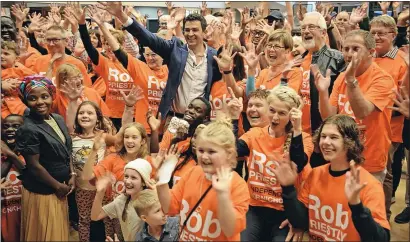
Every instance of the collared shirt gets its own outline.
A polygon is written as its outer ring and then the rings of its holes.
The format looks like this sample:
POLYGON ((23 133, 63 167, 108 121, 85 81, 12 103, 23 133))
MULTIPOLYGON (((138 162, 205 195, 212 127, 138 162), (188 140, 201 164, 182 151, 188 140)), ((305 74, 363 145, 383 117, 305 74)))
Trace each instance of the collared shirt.
POLYGON ((207 83, 208 74, 207 71, 207 52, 208 48, 206 44, 204 44, 205 48, 205 51, 200 62, 196 64, 196 57, 193 51, 188 48, 188 56, 184 72, 174 100, 172 106, 173 111, 177 113, 184 113, 190 102, 194 99, 200 96, 204 96, 207 83))
POLYGON ((149 234, 148 229, 148 225, 149 224, 145 223, 143 228, 142 231, 138 232, 136 237, 136 241, 159 242, 157 241, 176 241, 179 233, 179 218, 177 217, 168 217, 167 220, 166 224, 164 225, 163 230, 160 237, 160 240, 157 240, 156 238, 149 234))
POLYGON ((393 59, 395 58, 399 50, 396 46, 393 48, 384 55, 381 57, 383 58, 387 57, 393 59))

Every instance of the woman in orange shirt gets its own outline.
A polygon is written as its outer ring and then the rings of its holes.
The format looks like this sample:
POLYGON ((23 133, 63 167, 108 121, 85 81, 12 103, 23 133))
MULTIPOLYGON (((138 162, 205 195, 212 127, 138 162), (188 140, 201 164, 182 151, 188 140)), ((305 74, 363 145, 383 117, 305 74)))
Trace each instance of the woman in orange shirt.
POLYGON ((249 203, 249 192, 245 181, 236 173, 231 170, 236 167, 235 137, 232 131, 232 125, 222 121, 215 121, 210 124, 199 133, 196 145, 199 166, 193 168, 170 190, 168 184, 175 166, 178 161, 177 156, 170 154, 166 157, 166 160, 158 170, 159 180, 156 187, 159 199, 164 212, 170 215, 181 214, 181 231, 179 237, 181 241, 240 241, 240 231, 245 230, 246 222, 246 214, 249 203))
POLYGON ((278 241, 283 241, 287 236, 289 227, 279 227, 286 218, 281 195, 282 191, 276 177, 268 168, 275 166, 285 152, 291 153, 291 158, 297 165, 299 176, 299 188, 303 185, 303 178, 308 175, 310 168, 308 164, 308 160, 313 150, 313 146, 310 135, 302 132, 301 117, 302 99, 292 88, 284 86, 279 86, 270 91, 268 98, 270 123, 268 126, 252 128, 238 139, 237 144, 238 157, 249 156, 247 164, 249 172, 248 185, 251 196, 250 207, 247 216, 247 226, 245 231, 241 234, 241 238, 245 241, 269 240, 278 241))
POLYGON ((300 194, 296 195, 294 184, 297 176, 295 164, 288 159, 284 159, 273 171, 282 187, 285 213, 293 227, 303 229, 309 229, 311 241, 390 241, 390 227, 386 217, 384 194, 382 184, 368 172, 359 166, 363 161, 362 152, 364 148, 360 140, 360 132, 354 119, 346 115, 333 115, 324 121, 314 138, 315 145, 330 163, 313 169, 305 183, 300 194))

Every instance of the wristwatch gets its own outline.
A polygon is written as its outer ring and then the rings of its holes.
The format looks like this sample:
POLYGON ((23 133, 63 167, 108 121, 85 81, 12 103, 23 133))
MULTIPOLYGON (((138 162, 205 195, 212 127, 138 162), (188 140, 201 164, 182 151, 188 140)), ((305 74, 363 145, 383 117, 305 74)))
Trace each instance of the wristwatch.
POLYGON ((356 88, 358 86, 358 82, 357 79, 353 79, 355 80, 352 82, 348 82, 345 78, 345 82, 348 87, 356 88))

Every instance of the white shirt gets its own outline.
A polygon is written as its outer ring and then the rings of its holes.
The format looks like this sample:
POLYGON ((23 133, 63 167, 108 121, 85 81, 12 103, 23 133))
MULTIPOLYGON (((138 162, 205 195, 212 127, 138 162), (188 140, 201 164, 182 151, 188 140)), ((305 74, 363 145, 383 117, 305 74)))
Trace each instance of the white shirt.
POLYGON ((173 101, 172 108, 174 112, 179 113, 184 113, 190 102, 194 99, 200 96, 204 96, 207 83, 208 74, 207 71, 207 50, 208 48, 204 43, 205 47, 205 51, 201 60, 199 63, 196 63, 196 57, 193 51, 188 48, 188 57, 186 63, 185 69, 179 86, 177 92, 175 99, 173 101))

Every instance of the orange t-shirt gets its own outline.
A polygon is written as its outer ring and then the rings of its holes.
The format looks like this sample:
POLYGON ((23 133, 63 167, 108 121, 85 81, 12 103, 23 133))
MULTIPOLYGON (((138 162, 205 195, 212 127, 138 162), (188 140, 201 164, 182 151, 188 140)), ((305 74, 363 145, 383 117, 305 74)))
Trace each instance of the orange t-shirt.
MULTIPOLYGON (((247 164, 249 172, 248 184, 249 190, 251 196, 250 205, 255 206, 267 207, 283 211, 282 189, 273 172, 266 167, 274 168, 274 162, 276 161, 280 162, 284 153, 283 148, 287 136, 283 136, 278 138, 271 137, 268 132, 268 126, 262 128, 256 127, 251 129, 239 138, 246 143, 250 151, 249 158, 247 164)), ((313 150, 313 143, 310 135, 306 133, 302 133, 304 149, 309 158, 313 150)))
MULTIPOLYGON (((299 199, 309 210, 309 230, 311 241, 360 241, 361 239, 353 223, 351 211, 344 190, 345 190, 346 174, 335 178, 329 172, 330 163, 313 169, 302 190, 299 199)), ((367 207, 371 212, 372 216, 376 222, 380 224, 383 228, 390 229, 389 223, 386 218, 384 195, 383 188, 379 181, 374 178, 370 173, 363 169, 360 171, 360 183, 368 183, 360 193, 360 199, 363 205, 367 207)))
MULTIPOLYGON (((105 103, 101 98, 97 92, 97 91, 91 88, 86 87, 85 86, 81 97, 80 98, 81 101, 91 101, 95 103, 101 110, 104 116, 108 116, 110 115, 110 111, 105 103)), ((53 112, 60 114, 64 119, 65 120, 66 119, 66 115, 67 109, 69 103, 69 99, 63 94, 58 90, 57 90, 55 99, 53 102, 53 112)))
MULTIPOLYGON (((175 137, 175 135, 166 130, 161 141, 159 145, 160 149, 169 149, 171 144, 172 139, 176 138, 175 137)), ((177 147, 178 149, 181 153, 186 151, 189 147, 191 138, 190 137, 185 140, 181 141, 177 143, 177 147)))
MULTIPOLYGON (((216 191, 212 188, 189 219, 184 229, 180 234, 180 241, 240 241, 240 232, 246 228, 246 214, 249 204, 249 192, 245 181, 234 171, 230 187, 230 197, 235 213, 235 217, 230 218, 235 225, 234 235, 230 237, 225 236, 221 228, 218 218, 218 201, 216 191)), ((181 227, 190 211, 204 193, 212 183, 212 182, 205 177, 205 174, 200 166, 195 166, 174 186, 170 193, 171 200, 168 214, 172 216, 179 214, 181 218, 181 227)))
MULTIPOLYGON (((22 102, 18 94, 19 91, 17 89, 11 93, 6 93, 3 99, 4 103, 1 107, 1 116, 4 120, 8 115, 12 114, 16 114, 23 115, 25 110, 27 109, 26 105, 22 102)), ((4 80, 11 78, 14 78, 22 80, 24 77, 29 76, 35 74, 34 72, 26 67, 20 63, 16 63, 14 67, 1 70, 1 79, 4 80)))
POLYGON ((111 112, 111 118, 122 118, 125 106, 125 103, 120 91, 127 93, 131 90, 134 84, 136 84, 127 71, 118 60, 113 61, 99 53, 99 61, 98 65, 94 66, 94 70, 97 74, 103 78, 106 84, 106 97, 105 101, 107 105, 111 112))
MULTIPOLYGON (((123 194, 125 190, 124 177, 124 168, 127 163, 124 160, 119 154, 115 153, 107 156, 94 167, 94 173, 97 179, 107 173, 111 173, 115 176, 115 181, 112 185, 112 192, 114 198, 121 194, 123 194)), ((151 175, 151 179, 156 171, 152 165, 152 157, 148 156, 144 158, 151 164, 152 169, 151 175)))
MULTIPOLYGON (((256 88, 265 89, 272 89, 277 86, 281 84, 281 80, 282 74, 281 72, 273 78, 270 78, 270 71, 268 67, 267 69, 263 69, 256 80, 255 86, 256 88)), ((288 86, 295 90, 298 94, 300 92, 300 88, 302 83, 302 72, 299 68, 295 67, 289 72, 288 77, 288 86)))
MULTIPOLYGON (((215 120, 216 118, 217 110, 221 110, 223 107, 223 103, 227 103, 231 100, 231 96, 228 90, 226 83, 222 80, 213 83, 211 89, 209 99, 211 106, 211 115, 210 119, 215 120)), ((240 136, 245 133, 244 132, 243 125, 243 120, 242 115, 239 116, 238 125, 238 135, 240 136)))
MULTIPOLYGON (((52 79, 53 83, 56 84, 55 82, 55 78, 56 72, 59 66, 67 63, 75 65, 81 72, 83 76, 83 85, 87 87, 91 87, 92 86, 92 82, 89 76, 88 75, 87 70, 82 61, 73 57, 69 55, 65 55, 64 59, 62 59, 56 60, 53 66, 52 79)), ((48 67, 52 57, 49 53, 48 55, 44 55, 37 58, 36 57, 35 63, 32 69, 32 70, 41 75, 45 75, 48 69, 48 67)))
POLYGON ((387 156, 391 141, 391 133, 390 124, 392 111, 386 107, 393 105, 392 97, 394 97, 393 88, 395 88, 393 78, 375 63, 373 63, 363 74, 356 78, 358 82, 358 86, 361 90, 365 99, 369 101, 375 105, 375 110, 369 115, 362 120, 358 120, 354 114, 347 96, 347 87, 345 81, 345 72, 341 73, 335 82, 329 102, 332 106, 337 107, 339 114, 345 114, 353 117, 356 121, 360 130, 363 144, 365 148, 363 154, 365 160, 363 167, 368 171, 373 173, 382 171, 386 168, 387 156))
POLYGON ((42 56, 40 52, 34 48, 33 48, 30 46, 27 51, 29 53, 34 53, 26 59, 24 63, 20 62, 21 63, 27 67, 27 68, 32 69, 33 69, 34 65, 36 64, 36 60, 40 57, 42 56))
MULTIPOLYGON (((173 183, 174 185, 178 183, 180 179, 188 174, 193 167, 197 165, 194 159, 190 158, 187 162, 183 167, 176 171, 175 172, 173 178, 173 183)), ((178 162, 177 166, 181 163, 183 162, 184 158, 185 157, 181 157, 178 162)))
POLYGON ((105 97, 107 88, 103 78, 99 77, 98 77, 96 81, 93 83, 92 88, 96 90, 98 94, 102 97, 105 97))
POLYGON ((302 126, 303 132, 309 133, 313 132, 311 130, 311 119, 310 110, 311 106, 310 91, 310 67, 312 59, 312 54, 309 52, 307 56, 305 56, 304 60, 301 65, 302 77, 302 84, 300 90, 300 94, 302 98, 304 105, 302 109, 302 126))
POLYGON ((147 64, 135 58, 128 54, 128 68, 129 73, 134 80, 136 84, 143 90, 144 98, 140 100, 135 104, 138 109, 135 113, 135 121, 143 124, 147 132, 147 134, 151 134, 150 126, 147 122, 146 118, 146 114, 149 108, 151 108, 153 116, 157 116, 158 109, 162 96, 163 91, 166 85, 168 77, 168 67, 164 65, 157 71, 150 69, 147 64))
MULTIPOLYGON (((382 58, 374 58, 374 60, 380 67, 391 75, 397 87, 397 90, 400 94, 400 88, 402 84, 402 80, 404 79, 406 72, 408 68, 405 62, 399 53, 397 53, 394 59, 388 57, 382 58)), ((392 143, 393 142, 403 143, 402 137, 402 133, 404 125, 404 115, 393 117, 392 116, 391 123, 392 138, 391 136, 392 143)), ((400 49, 399 52, 403 52, 400 49)))
MULTIPOLYGON (((3 241, 20 241, 21 212, 22 181, 17 178, 20 174, 17 170, 13 164, 10 170, 6 176, 6 181, 10 181, 11 185, 9 188, 1 190, 1 205, 2 209, 1 216, 1 233, 3 241)), ((7 158, 2 155, 1 159, 2 163, 7 158)), ((24 159, 21 156, 18 157, 22 160, 24 159)))

